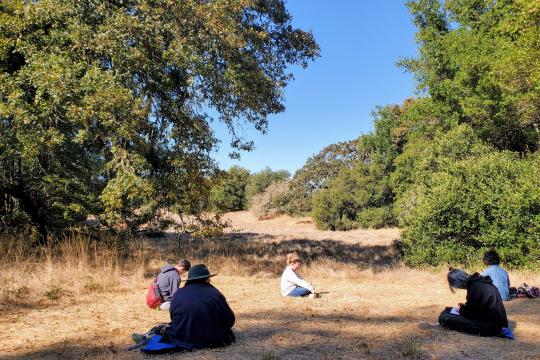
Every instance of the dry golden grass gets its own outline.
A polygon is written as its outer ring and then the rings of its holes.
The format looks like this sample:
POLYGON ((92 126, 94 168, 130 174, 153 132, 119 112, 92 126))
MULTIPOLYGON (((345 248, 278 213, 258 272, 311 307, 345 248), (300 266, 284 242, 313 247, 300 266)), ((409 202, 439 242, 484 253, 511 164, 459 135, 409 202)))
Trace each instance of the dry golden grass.
MULTIPOLYGON (((151 272, 168 258, 188 257, 209 263, 211 270, 221 272, 212 281, 226 296, 237 317, 235 328, 237 342, 228 348, 170 355, 163 358, 208 359, 376 359, 404 358, 411 359, 540 359, 540 300, 519 299, 506 303, 508 315, 518 341, 470 336, 425 325, 435 323, 442 308, 464 301, 465 292, 451 293, 445 283, 445 272, 409 269, 400 264, 392 247, 392 241, 398 234, 396 230, 375 230, 333 233, 316 231, 309 220, 283 217, 267 221, 255 221, 245 212, 228 215, 235 229, 227 240, 209 241, 167 238, 138 241, 127 248, 113 244, 99 249, 88 245, 88 241, 79 238, 30 257, 27 251, 3 249, 1 276, 0 359, 142 359, 140 352, 126 352, 132 332, 145 332, 156 323, 168 321, 168 313, 148 309, 143 301, 151 272), (293 248, 310 260, 304 276, 312 281, 318 290, 328 292, 319 299, 282 298, 279 293, 279 275, 282 269, 282 255, 293 248)), ((512 272, 511 282, 540 284, 540 275, 512 272)))

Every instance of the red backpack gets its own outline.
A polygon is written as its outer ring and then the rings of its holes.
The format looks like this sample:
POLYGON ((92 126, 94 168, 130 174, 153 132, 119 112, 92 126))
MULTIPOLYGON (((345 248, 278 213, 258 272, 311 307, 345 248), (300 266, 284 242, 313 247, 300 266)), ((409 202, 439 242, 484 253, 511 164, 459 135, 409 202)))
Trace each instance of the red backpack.
POLYGON ((162 303, 163 303, 163 298, 160 292, 157 282, 157 277, 155 277, 149 287, 148 290, 146 297, 146 303, 150 308, 155 309, 162 303))

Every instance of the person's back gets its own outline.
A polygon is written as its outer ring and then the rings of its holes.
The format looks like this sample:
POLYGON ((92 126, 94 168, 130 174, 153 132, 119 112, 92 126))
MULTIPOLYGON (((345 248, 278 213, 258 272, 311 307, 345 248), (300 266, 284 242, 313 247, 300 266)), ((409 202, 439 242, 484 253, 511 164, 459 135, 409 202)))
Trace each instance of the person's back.
POLYGON ((289 280, 289 279, 293 278, 294 279, 298 277, 298 275, 288 266, 287 266, 282 274, 280 281, 280 286, 281 294, 286 297, 289 293, 297 287, 297 285, 289 280))
POLYGON ((180 276, 175 266, 173 265, 166 265, 161 268, 160 274, 159 272, 156 282, 159 288, 159 290, 163 298, 164 302, 171 301, 173 294, 177 291, 180 281, 180 276))
POLYGON ((451 291, 453 292, 457 289, 467 289, 466 301, 465 305, 460 303, 457 307, 446 307, 439 316, 438 322, 442 327, 462 332, 483 336, 500 336, 514 339, 512 332, 508 327, 507 317, 503 302, 497 289, 493 284, 491 278, 482 276, 477 273, 470 275, 463 270, 450 268, 447 277, 448 283, 451 291))
POLYGON ((500 329, 504 327, 508 327, 507 315, 503 303, 502 299, 497 289, 493 284, 490 278, 476 274, 472 276, 467 283, 467 303, 460 308, 460 314, 471 320, 479 320, 494 324, 500 329))
POLYGON ((190 269, 191 265, 189 261, 184 259, 180 261, 175 265, 166 265, 162 267, 160 272, 157 277, 156 281, 161 295, 163 299, 163 303, 158 307, 162 310, 169 310, 170 306, 170 303, 175 292, 178 290, 181 279, 181 275, 190 269))
POLYGON ((500 295, 502 299, 506 301, 510 300, 509 291, 509 278, 508 274, 504 269, 497 265, 491 265, 482 272, 482 276, 488 276, 492 279, 493 285, 497 288, 500 295))
POLYGON ((174 295, 171 304, 170 314, 172 320, 171 325, 167 331, 168 341, 173 344, 183 346, 199 348, 216 347, 228 345, 234 341, 234 335, 231 329, 235 322, 235 317, 224 296, 214 287, 204 279, 194 282, 189 280, 188 274, 188 281, 185 286, 177 291, 174 295))
POLYGON ((502 299, 506 301, 510 300, 509 291, 510 285, 508 273, 504 269, 499 266, 500 262, 500 258, 497 252, 492 250, 485 253, 483 259, 484 264, 488 266, 482 273, 483 276, 489 276, 496 288, 497 288, 502 299))

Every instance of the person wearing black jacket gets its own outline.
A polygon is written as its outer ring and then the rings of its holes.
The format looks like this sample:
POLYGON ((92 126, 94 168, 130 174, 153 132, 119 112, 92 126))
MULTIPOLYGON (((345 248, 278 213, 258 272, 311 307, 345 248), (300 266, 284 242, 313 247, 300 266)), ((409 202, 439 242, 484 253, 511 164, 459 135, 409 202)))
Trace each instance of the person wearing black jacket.
POLYGON ((447 307, 439 316, 439 324, 449 329, 482 336, 501 336, 502 328, 508 328, 508 322, 506 313, 501 296, 489 276, 482 276, 477 273, 469 276, 467 273, 461 270, 451 268, 447 276, 449 285, 451 290, 458 289, 467 289, 466 303, 458 305, 458 314, 456 314, 456 308, 447 307))
POLYGON ((232 328, 235 322, 235 316, 224 297, 215 287, 210 284, 210 277, 216 275, 210 273, 205 265, 201 264, 190 267, 186 284, 173 295, 170 309, 171 323, 166 332, 166 342, 184 348, 214 348, 229 345, 236 340, 232 328))

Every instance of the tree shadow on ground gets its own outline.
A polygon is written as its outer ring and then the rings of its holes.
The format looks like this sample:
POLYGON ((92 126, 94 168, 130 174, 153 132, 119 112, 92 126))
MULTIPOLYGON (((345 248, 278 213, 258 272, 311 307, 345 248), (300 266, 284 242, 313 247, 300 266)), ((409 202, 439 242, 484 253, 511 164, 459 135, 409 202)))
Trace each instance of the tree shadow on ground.
POLYGON ((242 314, 242 320, 247 322, 238 333, 239 342, 255 341, 265 345, 267 349, 277 348, 276 355, 282 358, 291 358, 291 350, 299 353, 297 358, 307 358, 311 355, 330 350, 326 356, 312 358, 374 358, 378 359, 397 358, 430 359, 434 358, 447 359, 487 359, 532 358, 540 352, 540 342, 519 340, 515 341, 499 338, 489 338, 459 333, 436 326, 426 329, 421 329, 417 325, 431 315, 437 306, 427 306, 411 309, 412 314, 366 316, 344 313, 317 314, 313 317, 297 311, 283 312, 265 311, 252 314, 242 314), (309 328, 310 321, 318 328, 314 330, 309 328))
POLYGON ((76 342, 60 342, 35 351, 31 351, 15 355, 0 355, 0 360, 48 360, 71 359, 128 359, 132 358, 134 359, 141 358, 141 355, 134 353, 127 353, 127 350, 120 348, 112 343, 108 345, 98 346, 94 346, 86 344, 80 344, 76 342), (125 355, 121 353, 126 352, 125 355))
POLYGON ((309 264, 318 260, 329 260, 340 264, 353 265, 362 270, 370 268, 377 271, 400 266, 401 264, 399 251, 393 246, 350 244, 330 239, 316 240, 301 238, 284 239, 280 236, 265 234, 244 232, 246 233, 233 233, 219 239, 208 239, 179 236, 174 249, 169 246, 162 249, 170 256, 171 251, 182 257, 201 259, 209 259, 214 257, 229 258, 233 259, 248 269, 248 273, 255 274, 261 271, 269 272, 279 275, 283 269, 283 264, 287 253, 295 251, 309 264))
POLYGON ((529 316, 534 313, 540 319, 540 310, 539 312, 540 304, 540 299, 519 298, 521 299, 514 299, 509 301, 505 301, 504 304, 508 314, 514 314, 524 316, 529 316))
MULTIPOLYGON (((483 359, 534 358, 540 349, 540 343, 532 341, 512 341, 495 338, 484 338, 442 329, 438 327, 430 329, 419 329, 416 325, 434 312, 435 306, 413 308, 410 313, 364 316, 343 311, 313 314, 313 317, 304 311, 286 310, 267 310, 250 313, 239 313, 236 330, 237 342, 229 347, 219 349, 203 350, 159 356, 168 359, 329 359, 386 359, 393 358, 416 359, 483 359)), ((147 358, 136 351, 128 352, 129 339, 110 341, 104 336, 91 339, 58 342, 43 348, 29 351, 15 355, 0 355, 0 360, 45 359, 50 360, 79 358, 96 359, 140 359, 147 358)))

